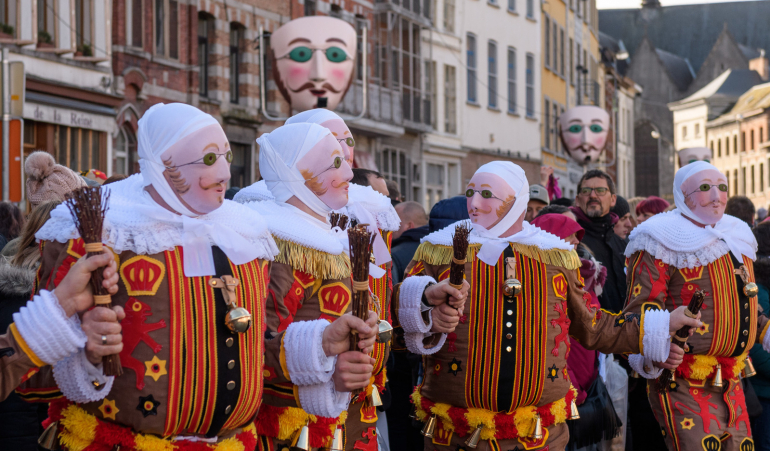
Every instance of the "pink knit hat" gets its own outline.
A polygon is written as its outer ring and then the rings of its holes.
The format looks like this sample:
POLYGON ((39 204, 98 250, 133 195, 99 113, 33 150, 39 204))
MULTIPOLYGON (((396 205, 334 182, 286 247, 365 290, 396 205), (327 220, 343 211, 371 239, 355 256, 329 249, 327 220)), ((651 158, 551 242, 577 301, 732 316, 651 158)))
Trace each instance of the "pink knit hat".
POLYGON ((86 185, 85 181, 75 171, 56 163, 52 155, 44 151, 35 151, 26 158, 25 165, 27 198, 33 207, 43 202, 50 200, 64 201, 66 194, 75 189, 86 185))

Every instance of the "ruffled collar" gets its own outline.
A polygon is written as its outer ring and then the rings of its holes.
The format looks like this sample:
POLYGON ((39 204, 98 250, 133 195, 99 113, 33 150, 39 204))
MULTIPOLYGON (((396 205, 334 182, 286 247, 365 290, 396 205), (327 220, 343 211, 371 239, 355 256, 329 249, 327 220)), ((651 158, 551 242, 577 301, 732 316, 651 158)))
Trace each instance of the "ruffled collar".
MULTIPOLYGON (((145 255, 159 253, 183 245, 185 231, 184 218, 169 212, 157 204, 143 188, 143 179, 141 174, 136 174, 124 180, 104 187, 110 191, 110 203, 105 220, 102 242, 118 253, 129 251, 145 255)), ((273 260, 278 250, 265 221, 253 211, 235 202, 224 200, 223 205, 211 213, 195 218, 212 227, 216 233, 205 233, 199 237, 208 242, 209 246, 218 245, 231 257, 223 243, 218 242, 220 238, 231 243, 245 243, 255 253, 256 258, 273 260)), ((52 210, 51 217, 37 233, 36 237, 38 241, 46 240, 63 242, 80 237, 69 211, 64 203, 52 210)))
POLYGON ((359 213, 361 208, 373 216, 376 220, 378 229, 385 231, 397 231, 400 227, 400 219, 391 202, 390 198, 376 191, 369 186, 363 186, 351 183, 349 186, 349 204, 338 212, 348 215, 350 219, 355 220, 360 223, 367 222, 368 218, 358 216, 366 216, 359 213))
POLYGON ((630 241, 624 254, 628 257, 639 251, 645 251, 667 264, 680 268, 691 268, 707 265, 720 258, 732 250, 736 257, 741 260, 743 255, 753 260, 756 258, 757 241, 746 223, 739 219, 727 214, 713 227, 700 228, 681 215, 678 210, 655 215, 637 227, 630 233, 630 241), (728 241, 733 242, 732 246, 728 245, 728 241))
POLYGON ((244 204, 248 202, 258 202, 271 200, 275 199, 273 195, 268 188, 266 183, 263 179, 253 184, 243 188, 236 193, 233 200, 238 203, 244 204))

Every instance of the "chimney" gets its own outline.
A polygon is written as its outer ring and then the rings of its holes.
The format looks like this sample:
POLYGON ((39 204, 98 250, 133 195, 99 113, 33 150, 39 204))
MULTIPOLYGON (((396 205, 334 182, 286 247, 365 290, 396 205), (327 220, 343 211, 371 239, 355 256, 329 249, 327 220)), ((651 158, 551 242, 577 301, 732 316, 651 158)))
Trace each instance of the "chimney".
POLYGON ((760 56, 749 61, 749 69, 754 70, 758 73, 763 81, 768 81, 770 75, 770 71, 769 62, 764 49, 760 49, 760 56))

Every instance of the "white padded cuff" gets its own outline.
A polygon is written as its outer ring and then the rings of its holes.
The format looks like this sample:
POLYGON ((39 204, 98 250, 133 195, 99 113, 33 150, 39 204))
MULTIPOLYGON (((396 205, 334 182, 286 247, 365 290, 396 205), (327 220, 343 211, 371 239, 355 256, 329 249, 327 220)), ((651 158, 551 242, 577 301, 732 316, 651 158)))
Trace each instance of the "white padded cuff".
POLYGON ((766 352, 770 352, 770 332, 766 332, 762 343, 763 348, 766 352))
POLYGON ((398 315, 401 326, 406 334, 419 332, 424 333, 429 332, 432 326, 432 318, 426 324, 422 316, 422 297, 426 287, 431 283, 436 283, 435 279, 429 276, 412 276, 405 279, 401 284, 399 296, 399 306, 398 315))
POLYGON ((13 316, 17 329, 32 351, 43 361, 49 364, 53 364, 75 353, 86 344, 87 338, 82 329, 77 315, 67 318, 54 293, 42 289, 40 294, 36 296, 17 312, 13 316))
POLYGON ((670 350, 670 342, 669 325, 670 313, 665 310, 647 310, 644 314, 644 330, 639 332, 643 333, 643 355, 655 362, 665 362, 668 358, 670 350))
POLYGON ((337 356, 327 357, 323 349, 322 342, 323 332, 330 323, 324 319, 320 320, 295 322, 289 325, 283 339, 285 350, 287 367, 292 383, 299 386, 313 385, 329 382, 333 373, 337 356))
POLYGON ((54 377, 59 388, 64 396, 75 403, 83 403, 99 401, 108 395, 114 382, 114 376, 104 376, 100 365, 96 367, 88 361, 83 348, 79 352, 56 363, 53 367, 54 377), (101 390, 97 390, 93 383, 95 380, 102 386, 101 390))
POLYGON ((350 402, 350 392, 336 392, 332 379, 322 384, 298 386, 298 392, 301 408, 309 414, 319 416, 330 418, 337 418, 342 412, 347 410, 350 402))
POLYGON ((633 354, 629 356, 629 363, 632 368, 641 376, 646 379, 657 379, 662 373, 664 369, 654 367, 651 360, 639 354, 633 354), (645 371, 645 366, 652 369, 652 372, 645 371))
POLYGON ((430 348, 426 348, 424 345, 424 339, 429 337, 434 334, 428 333, 417 332, 415 333, 405 333, 404 336, 407 349, 411 352, 418 355, 430 355, 434 354, 440 350, 445 342, 447 335, 448 334, 442 333, 438 344, 430 348))

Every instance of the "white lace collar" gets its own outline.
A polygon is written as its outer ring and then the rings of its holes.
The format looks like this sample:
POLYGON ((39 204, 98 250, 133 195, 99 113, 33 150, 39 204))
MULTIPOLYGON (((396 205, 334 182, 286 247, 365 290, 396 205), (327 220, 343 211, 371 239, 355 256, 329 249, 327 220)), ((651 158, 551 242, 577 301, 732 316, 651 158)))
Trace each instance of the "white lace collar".
POLYGON ((400 219, 391 202, 390 198, 376 191, 371 186, 363 186, 351 183, 349 186, 349 204, 338 212, 348 215, 350 219, 355 220, 360 223, 369 221, 365 218, 359 218, 359 207, 367 211, 376 219, 378 229, 386 231, 397 231, 400 227, 400 219))
POLYGON ((339 255, 345 251, 343 242, 348 235, 337 228, 333 229, 328 222, 322 222, 293 206, 289 204, 272 201, 263 201, 261 202, 250 202, 243 205, 247 208, 253 210, 263 217, 270 231, 275 238, 293 243, 333 255, 339 255))
MULTIPOLYGON (((136 174, 124 180, 105 186, 110 192, 110 200, 103 231, 103 243, 111 248, 117 253, 128 251, 146 255, 159 253, 183 245, 183 222, 175 220, 166 221, 144 214, 158 209, 167 211, 156 204, 143 188, 143 180, 141 174, 136 174)), ((253 211, 235 202, 225 200, 220 208, 211 213, 198 217, 217 227, 226 228, 226 233, 234 233, 239 235, 257 249, 260 258, 272 260, 277 253, 278 249, 264 220, 253 211)), ((37 233, 36 237, 38 241, 47 240, 62 242, 80 237, 65 204, 61 204, 52 211, 51 217, 37 233)), ((211 245, 217 244, 210 240, 211 245)))
MULTIPOLYGON (((644 251, 667 264, 680 268, 691 268, 708 265, 731 251, 727 243, 720 237, 726 237, 742 244, 748 258, 755 259, 757 246, 756 240, 751 230, 745 222, 727 214, 711 229, 700 228, 681 215, 677 210, 656 215, 636 227, 630 235, 630 241, 624 254, 628 257, 639 251, 644 251)), ((742 255, 735 255, 740 260, 742 255)))
POLYGON ((233 200, 238 203, 244 204, 248 202, 258 202, 271 200, 275 199, 273 195, 267 186, 265 180, 261 180, 253 184, 243 188, 236 193, 233 200))
MULTIPOLYGON (((512 243, 517 243, 528 246, 535 246, 542 250, 547 250, 556 249, 569 251, 573 250, 573 246, 557 236, 543 230, 525 221, 522 223, 522 230, 512 236, 499 239, 512 243)), ((420 240, 423 242, 428 242, 435 245, 452 246, 455 227, 463 223, 470 228, 473 223, 468 219, 451 224, 440 230, 429 234, 420 240)), ((481 244, 484 239, 476 235, 472 229, 469 239, 470 244, 481 244)))

